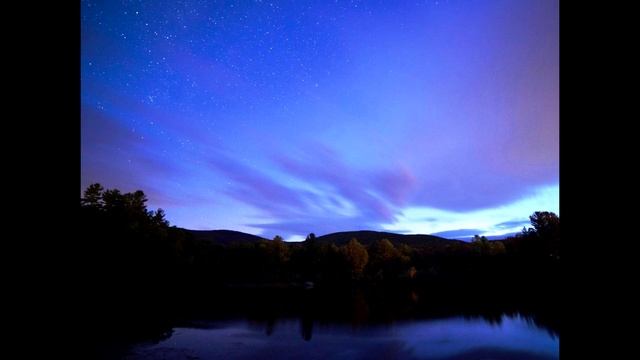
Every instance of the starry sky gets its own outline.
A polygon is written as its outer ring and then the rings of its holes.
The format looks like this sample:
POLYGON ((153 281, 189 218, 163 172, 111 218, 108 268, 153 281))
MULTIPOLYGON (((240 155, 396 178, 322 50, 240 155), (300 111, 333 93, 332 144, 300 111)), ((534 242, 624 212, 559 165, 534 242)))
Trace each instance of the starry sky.
POLYGON ((276 233, 291 241, 302 240, 306 234, 365 229, 406 233, 434 234, 449 238, 512 233, 529 224, 528 216, 539 209, 559 213, 559 13, 557 0, 319 1, 85 1, 81 1, 81 190, 93 182, 124 191, 144 190, 150 208, 163 207, 171 224, 192 229, 233 229, 272 238, 276 233))

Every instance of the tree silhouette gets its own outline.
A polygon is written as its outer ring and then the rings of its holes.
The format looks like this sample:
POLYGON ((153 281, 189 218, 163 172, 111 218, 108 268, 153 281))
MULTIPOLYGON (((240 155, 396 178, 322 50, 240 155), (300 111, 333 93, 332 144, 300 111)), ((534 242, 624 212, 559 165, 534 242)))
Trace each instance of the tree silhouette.
POLYGON ((542 211, 536 211, 530 218, 531 223, 537 233, 541 236, 546 237, 550 237, 555 236, 559 229, 559 218, 556 214, 552 212, 542 211))
POLYGON ((560 226, 560 222, 559 218, 555 213, 546 211, 536 211, 530 218, 531 223, 535 230, 536 239, 538 243, 536 249, 539 254, 546 257, 559 258, 560 226))
POLYGON ((152 219, 153 223, 157 226, 162 226, 166 227, 169 226, 169 222, 165 219, 165 213, 163 209, 160 208, 155 211, 155 213, 152 213, 152 219))
POLYGON ((99 183, 95 183, 88 186, 84 193, 84 197, 81 200, 81 205, 85 207, 95 208, 100 209, 104 206, 104 202, 102 198, 104 189, 99 183))
POLYGON ((285 244, 284 240, 280 235, 276 235, 272 241, 268 244, 268 248, 271 255, 274 258, 277 265, 280 266, 284 265, 285 263, 289 261, 289 247, 285 244))
POLYGON ((539 257, 559 259, 560 239, 560 219, 555 213, 546 211, 535 211, 529 218, 533 227, 523 227, 522 231, 515 238, 511 239, 507 251, 527 257, 539 257))
POLYGON ((481 255, 486 255, 490 253, 491 249, 491 245, 488 239, 484 236, 474 235, 474 236, 471 242, 475 247, 477 253, 481 255))
POLYGON ((322 261, 322 250, 316 239, 316 235, 310 232, 303 243, 302 253, 300 255, 300 260, 303 276, 309 279, 316 280, 320 275, 320 269, 322 261))

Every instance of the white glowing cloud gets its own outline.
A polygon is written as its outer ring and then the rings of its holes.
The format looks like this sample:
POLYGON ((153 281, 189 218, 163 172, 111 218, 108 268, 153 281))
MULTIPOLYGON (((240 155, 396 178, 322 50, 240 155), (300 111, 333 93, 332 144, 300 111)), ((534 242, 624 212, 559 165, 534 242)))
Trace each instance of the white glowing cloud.
POLYGON ((285 239, 285 241, 290 242, 300 242, 305 240, 306 238, 305 236, 299 235, 293 235, 285 239))
POLYGON ((509 204, 498 207, 466 212, 455 212, 426 207, 413 207, 405 209, 394 223, 382 225, 384 229, 390 231, 400 231, 415 234, 428 234, 461 229, 478 229, 483 231, 478 235, 500 235, 521 230, 522 225, 517 225, 512 227, 496 226, 501 223, 528 220, 529 215, 536 211, 552 211, 559 215, 559 185, 540 187, 531 195, 509 204))

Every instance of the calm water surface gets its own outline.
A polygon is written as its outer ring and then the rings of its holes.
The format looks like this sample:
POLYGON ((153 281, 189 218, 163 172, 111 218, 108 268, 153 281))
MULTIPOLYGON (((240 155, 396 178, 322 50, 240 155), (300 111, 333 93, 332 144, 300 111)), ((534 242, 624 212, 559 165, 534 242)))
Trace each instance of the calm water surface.
POLYGON ((519 315, 503 315, 497 319, 458 317, 421 320, 404 320, 382 325, 362 324, 356 325, 341 323, 322 322, 295 318, 261 321, 242 319, 193 323, 183 327, 175 327, 169 337, 157 343, 142 343, 132 349, 125 359, 347 359, 471 359, 482 360, 497 359, 559 359, 559 337, 550 331, 537 326, 529 319, 519 315))

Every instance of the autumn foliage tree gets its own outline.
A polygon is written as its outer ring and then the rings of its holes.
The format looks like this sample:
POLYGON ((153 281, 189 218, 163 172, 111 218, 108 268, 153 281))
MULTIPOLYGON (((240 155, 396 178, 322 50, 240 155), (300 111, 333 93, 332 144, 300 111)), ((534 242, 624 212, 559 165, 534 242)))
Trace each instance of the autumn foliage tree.
POLYGON ((347 244, 340 248, 340 249, 349 268, 351 275, 351 279, 359 279, 362 275, 365 268, 369 260, 369 256, 367 250, 363 245, 359 243, 357 239, 353 238, 347 244))
POLYGON ((369 248, 370 266, 368 267, 368 271, 373 278, 381 280, 389 279, 397 277, 401 273, 402 261, 403 257, 399 250, 387 239, 382 239, 374 242, 369 248))

